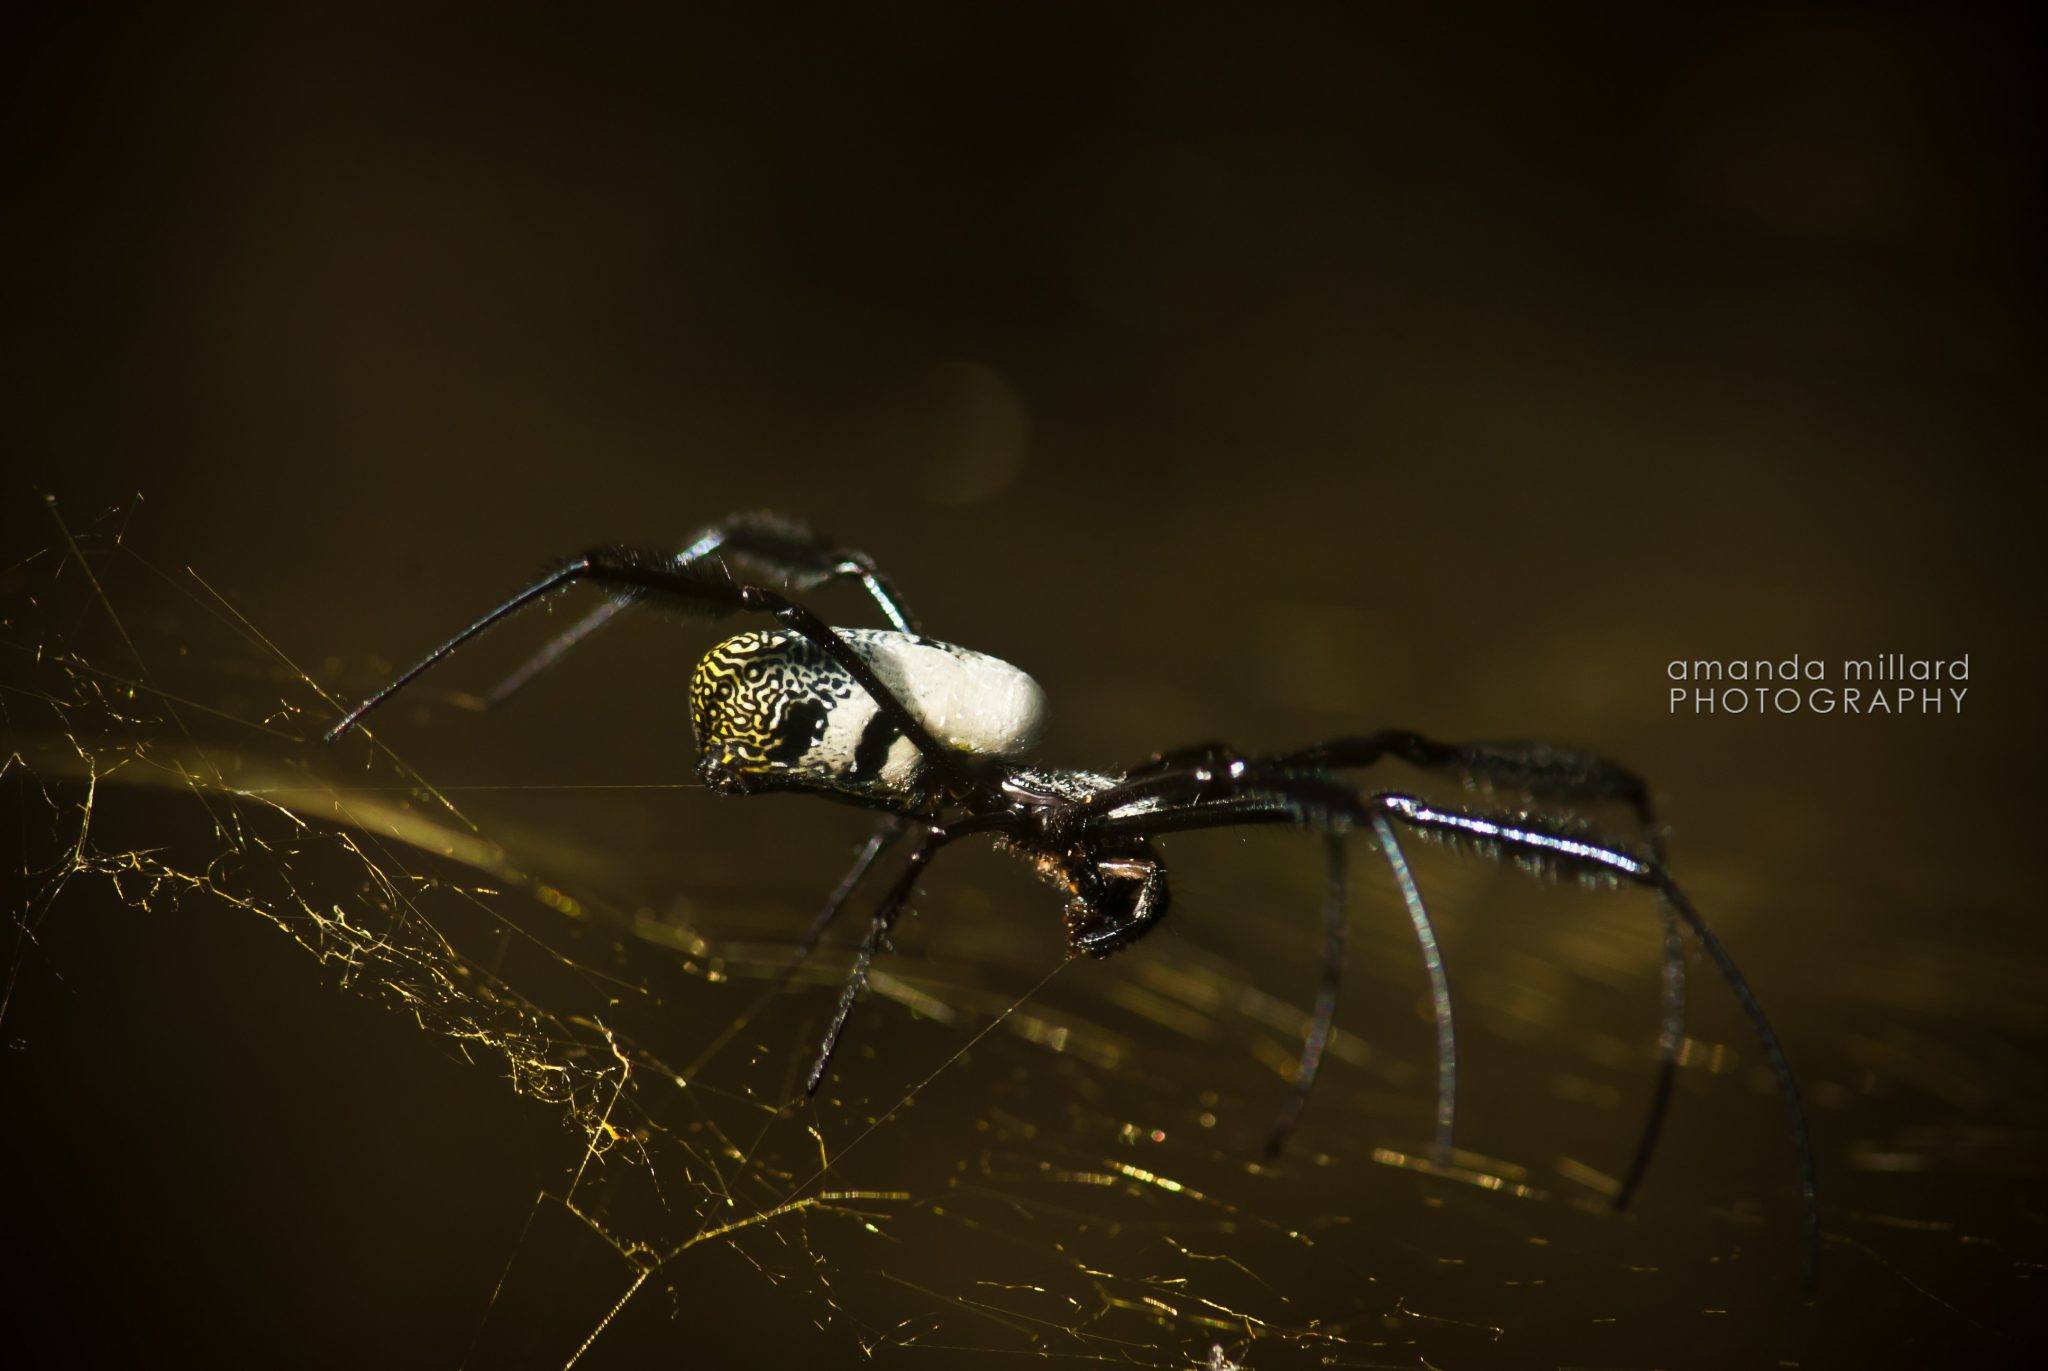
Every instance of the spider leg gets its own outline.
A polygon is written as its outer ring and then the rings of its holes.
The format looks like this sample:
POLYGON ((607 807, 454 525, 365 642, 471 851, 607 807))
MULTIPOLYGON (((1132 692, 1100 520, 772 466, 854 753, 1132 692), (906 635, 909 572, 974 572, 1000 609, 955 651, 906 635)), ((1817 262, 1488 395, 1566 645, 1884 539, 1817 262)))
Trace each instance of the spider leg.
POLYGON ((1456 775, 1522 790, 1534 797, 1553 800, 1614 801, 1629 805, 1646 830, 1654 828, 1655 820, 1647 785, 1637 774, 1598 754, 1548 744, 1525 742, 1442 743, 1409 730, 1387 729, 1364 735, 1329 740, 1297 751, 1257 759, 1253 765, 1280 769, 1322 771, 1370 766, 1391 756, 1427 772, 1456 775))
POLYGON ((1292 1084, 1265 1147, 1268 1157, 1278 1157, 1298 1120, 1316 1080, 1332 1032, 1339 991, 1345 941, 1347 902, 1346 844, 1344 834, 1334 831, 1325 835, 1327 871, 1323 916, 1323 943, 1319 986, 1312 1017, 1292 1084))
MULTIPOLYGON (((1354 760, 1393 754, 1424 770, 1447 769, 1511 784, 1541 799, 1617 800, 1633 808, 1654 858, 1662 864, 1663 851, 1647 786, 1633 773, 1595 754, 1542 744, 1510 743, 1446 746, 1404 731, 1386 731, 1363 738, 1338 740, 1288 756, 1282 764, 1312 763, 1325 754, 1341 765, 1358 764, 1354 760)), ((1686 949, 1681 921, 1668 902, 1659 902, 1664 931, 1660 989, 1662 1012, 1657 1043, 1657 1070, 1650 1103, 1630 1162, 1609 1204, 1616 1211, 1626 1210, 1646 1173, 1672 1099, 1684 1040, 1687 997, 1686 949)))
MULTIPOLYGON (((1403 895, 1431 987, 1431 1002, 1437 1041, 1437 1097, 1434 1153, 1438 1162, 1449 1162, 1455 1133, 1457 1055, 1454 1013, 1441 953, 1427 908, 1391 829, 1376 821, 1376 836, 1403 895)), ((1290 1095, 1267 1144, 1268 1155, 1277 1155, 1292 1130, 1316 1078, 1329 1036, 1336 1002, 1343 935, 1341 855, 1331 853, 1334 906, 1326 899, 1323 972, 1311 1027, 1290 1095)), ((1181 802, 1193 802, 1219 785, 1227 785, 1248 766, 1227 743, 1211 742, 1157 755, 1136 774, 1176 775, 1188 791, 1181 802), (1200 776, 1189 775, 1187 765, 1191 761, 1208 769, 1200 776)))
POLYGON ((1159 753, 1089 800, 1089 807, 1108 812, 1145 797, 1185 792, 1190 785, 1225 794, 1246 771, 1315 772, 1368 767, 1390 757, 1435 774, 1447 774, 1512 787, 1545 800, 1615 801, 1628 804, 1646 830, 1654 830, 1655 818, 1646 784, 1633 772, 1597 754, 1546 744, 1519 742, 1464 744, 1441 743, 1409 730, 1389 729, 1365 735, 1335 739, 1285 753, 1251 757, 1219 740, 1159 753))
MULTIPOLYGON (((1450 1162, 1455 1130, 1456 1074, 1457 1053, 1453 1011, 1445 970, 1426 906, 1394 832, 1381 816, 1372 816, 1376 839, 1393 872, 1421 946, 1430 980, 1433 1016, 1437 1037, 1438 1084, 1434 1154, 1440 1165, 1450 1162)), ((1333 832, 1326 836, 1329 856, 1329 881, 1324 910, 1324 943, 1321 980, 1314 1013, 1290 1094, 1267 1144, 1267 1155, 1278 1156, 1296 1123, 1314 1083, 1331 1034, 1338 993, 1345 928, 1344 907, 1346 892, 1341 834, 1333 832)))
POLYGON ((1648 1167, 1673 1093, 1685 1032, 1687 985, 1684 928, 1668 901, 1659 902, 1664 921, 1665 951, 1660 986, 1664 1010, 1658 1045, 1658 1075, 1650 1106, 1634 1155, 1610 1203, 1616 1212, 1627 1209, 1648 1167))
POLYGON ((937 742, 923 725, 878 678, 870 665, 826 624, 801 605, 766 587, 734 582, 699 564, 678 567, 666 554, 600 547, 565 562, 441 644, 337 722, 324 737, 333 742, 418 676, 491 627, 561 589, 585 581, 628 599, 650 599, 717 618, 741 611, 768 614, 824 652, 865 690, 882 714, 923 753, 928 764, 956 787, 966 788, 970 780, 959 755, 937 742))
MULTIPOLYGON (((796 521, 766 511, 737 514, 696 531, 672 560, 679 569, 715 553, 798 594, 838 579, 859 580, 895 629, 916 633, 917 624, 907 605, 865 552, 836 546, 796 521)), ((605 626, 631 601, 629 596, 607 600, 560 634, 484 696, 486 709, 502 704, 588 636, 605 626)))
MULTIPOLYGON (((1177 796, 1181 803, 1229 791, 1235 779, 1250 770, 1311 771, 1368 767, 1391 757, 1432 774, 1448 774, 1517 789, 1536 799, 1624 803, 1633 811, 1655 856, 1662 861, 1662 847, 1648 787, 1636 773, 1598 754, 1549 744, 1526 742, 1444 743, 1405 729, 1385 729, 1368 734, 1334 739, 1286 753, 1250 758, 1220 740, 1158 754, 1126 775, 1117 787, 1094 798, 1093 805, 1106 810, 1147 795, 1177 796)), ((1666 905, 1656 1080, 1634 1157, 1610 1203, 1617 1211, 1629 1205, 1653 1154, 1675 1088, 1679 1056, 1685 1037, 1686 978, 1685 945, 1678 917, 1666 905)), ((1433 969, 1441 1037, 1449 1038, 1446 996, 1433 969)), ((1416 923, 1426 959, 1439 971, 1425 914, 1416 923)), ((1439 1054, 1439 1099, 1453 1095, 1453 1071, 1439 1054)))
MULTIPOLYGON (((1390 818, 1425 832, 1491 845, 1560 870, 1615 877, 1654 890, 1703 947, 1749 1019, 1777 1081, 1786 1107, 1798 1163, 1802 1199, 1804 1244, 1803 1277, 1809 1290, 1816 1281, 1819 1243, 1815 1165, 1801 1093, 1779 1037, 1732 956, 1659 861, 1640 859, 1611 846, 1525 819, 1438 808, 1410 796, 1383 791, 1366 799, 1390 818)), ((1667 1092, 1661 1090, 1655 1113, 1631 1163, 1621 1199, 1640 1177, 1655 1141, 1667 1092)), ((1667 1006, 1674 998, 1667 959, 1667 1006)))
POLYGON ((815 949, 830 925, 878 859, 906 830, 902 819, 889 815, 879 824, 804 935, 800 939, 774 979, 735 1020, 703 1047, 682 1074, 687 1078, 693 1077, 774 999, 786 990, 795 974, 815 949))
POLYGON ((605 626, 631 602, 626 599, 612 599, 599 604, 576 623, 553 638, 541 649, 502 679, 482 697, 484 709, 498 708, 586 638, 605 626))
POLYGON ((1436 1116, 1435 1158, 1440 1165, 1450 1163, 1455 1130, 1457 1051, 1453 1012, 1446 972, 1434 930, 1420 891, 1393 830, 1382 815, 1373 818, 1374 833, 1394 875, 1422 950, 1431 985, 1433 1020, 1437 1031, 1438 1089, 1436 1116))
POLYGON ((806 1096, 814 1095, 823 1081, 857 1001, 868 982, 869 971, 874 958, 885 949, 889 935, 915 883, 942 840, 928 835, 913 849, 901 873, 877 905, 844 986, 834 1016, 805 1085, 806 1096))
POLYGON ((1815 1163, 1801 1092, 1779 1036, 1733 957, 1659 861, 1636 856, 1618 846, 1531 819, 1435 806, 1415 796, 1387 791, 1361 795, 1324 777, 1300 774, 1248 772, 1235 779, 1235 799, 1102 815, 1083 822, 1083 833, 1106 838, 1149 836, 1167 832, 1265 822, 1291 822, 1321 826, 1369 821, 1375 814, 1429 836, 1465 842, 1555 871, 1626 882, 1654 891, 1701 945, 1749 1019, 1776 1080, 1788 1115, 1801 1191, 1804 1285, 1811 1290, 1817 1278, 1819 1236, 1815 1163))
POLYGON ((791 953, 781 984, 786 985, 790 976, 815 950, 830 925, 880 856, 902 835, 908 825, 899 816, 890 815, 884 817, 865 844, 852 865, 791 953))
MULTIPOLYGON (((1527 741, 1445 744, 1408 730, 1382 730, 1367 735, 1335 739, 1260 762, 1285 769, 1368 766, 1389 755, 1427 772, 1447 772, 1517 789, 1541 800, 1617 802, 1630 806, 1656 859, 1663 860, 1662 843, 1648 787, 1636 773, 1596 753, 1527 741)), ((1660 987, 1662 1010, 1657 1050, 1657 1071, 1652 1097, 1631 1163, 1610 1202, 1615 1211, 1627 1209, 1646 1171, 1672 1098, 1685 1031, 1687 969, 1683 928, 1668 903, 1661 908, 1665 931, 1660 987)))
POLYGON ((1222 763, 1241 757, 1241 753, 1224 740, 1212 740, 1155 753, 1144 762, 1122 774, 1122 783, 1169 775, 1183 774, 1198 766, 1222 763))

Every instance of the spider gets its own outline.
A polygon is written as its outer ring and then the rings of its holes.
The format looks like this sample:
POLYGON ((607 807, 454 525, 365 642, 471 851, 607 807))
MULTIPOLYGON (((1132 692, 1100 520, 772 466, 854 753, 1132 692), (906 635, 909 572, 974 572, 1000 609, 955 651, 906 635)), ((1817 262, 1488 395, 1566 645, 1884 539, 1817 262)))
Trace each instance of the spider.
POLYGON ((1056 768, 1030 762, 1045 712, 1044 694, 1028 674, 1002 660, 925 636, 902 597, 866 553, 825 540, 797 521, 766 512, 737 515, 704 528, 676 554, 603 546, 564 561, 433 650, 338 721, 324 737, 331 744, 431 667, 494 625, 572 585, 590 582, 609 597, 497 686, 485 702, 499 704, 631 603, 649 602, 715 619, 745 612, 772 617, 777 627, 739 633, 714 645, 696 666, 689 692, 702 781, 720 795, 798 791, 880 812, 879 823, 794 950, 792 968, 810 954, 878 861, 899 842, 909 851, 875 905, 805 1085, 809 1096, 824 1082, 855 1006, 913 888, 937 853, 959 840, 984 836, 1027 863, 1062 895, 1068 954, 1104 958, 1142 939, 1168 912, 1171 887, 1155 839, 1172 832, 1266 824, 1293 824, 1322 834, 1326 869, 1320 983, 1294 1075, 1266 1148, 1277 1155, 1298 1120, 1317 1077, 1337 1008, 1347 903, 1346 834, 1368 829, 1398 886, 1429 974, 1437 1032, 1436 1157, 1449 1160, 1456 1101, 1456 1044, 1448 983, 1430 917, 1400 842, 1402 831, 1514 861, 1535 872, 1651 890, 1665 908, 1659 1072, 1647 1118, 1611 1206, 1626 1208, 1646 1170, 1669 1102, 1684 1028, 1686 931, 1699 942, 1752 1023, 1788 1110, 1802 1202, 1802 1274, 1809 1290, 1817 1277, 1818 1221, 1813 1156, 1798 1085, 1777 1035, 1735 961, 1667 871, 1653 835, 1637 849, 1582 826, 1525 813, 1449 807, 1397 790, 1360 790, 1342 776, 1386 760, 1551 802, 1612 802, 1630 807, 1647 836, 1656 831, 1647 789, 1636 775, 1595 754, 1536 743, 1445 744, 1406 730, 1387 730, 1256 756, 1217 741, 1160 753, 1119 773, 1056 768), (834 629, 791 597, 836 581, 858 583, 891 627, 834 629))

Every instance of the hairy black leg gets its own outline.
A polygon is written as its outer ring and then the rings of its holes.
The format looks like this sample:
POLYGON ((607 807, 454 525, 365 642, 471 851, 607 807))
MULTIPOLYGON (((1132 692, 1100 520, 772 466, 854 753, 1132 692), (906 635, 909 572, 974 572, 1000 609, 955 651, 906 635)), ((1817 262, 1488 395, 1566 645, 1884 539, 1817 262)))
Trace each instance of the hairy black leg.
POLYGON ((1323 912, 1323 940, 1318 993, 1292 1084, 1266 1143, 1268 1157, 1278 1156, 1298 1121, 1314 1085, 1332 1033, 1340 988, 1346 929, 1347 901, 1346 846, 1344 835, 1334 831, 1325 835, 1327 876, 1323 912))
MULTIPOLYGON (((1622 802, 1632 809, 1654 856, 1662 860, 1661 838, 1647 784, 1634 772, 1598 754, 1529 741, 1447 745, 1406 730, 1382 730, 1371 734, 1334 740, 1260 762, 1286 769, 1366 766, 1392 756, 1424 771, 1453 773, 1520 790, 1539 800, 1622 802)), ((1657 1049, 1657 1072, 1650 1105, 1629 1167, 1611 1202, 1617 1211, 1628 1207, 1653 1155, 1675 1088, 1678 1062, 1685 1035, 1686 971, 1684 934, 1676 914, 1664 907, 1664 956, 1660 976, 1662 1012, 1657 1049)))
MULTIPOLYGON (((1567 870, 1608 874, 1655 891, 1707 952, 1751 1023, 1779 1086, 1786 1107, 1796 1155, 1802 1200, 1803 1282, 1811 1290, 1817 1278, 1819 1237, 1815 1165, 1801 1093, 1781 1041, 1755 994, 1732 957, 1659 861, 1635 857, 1613 846, 1524 819, 1444 809, 1405 795, 1382 793, 1368 799, 1390 818, 1425 832, 1435 832, 1492 845, 1567 870)), ((1668 1092, 1660 1092, 1655 1114, 1631 1164, 1622 1199, 1647 1166, 1668 1092)))
POLYGON ((682 554, 692 560, 714 552, 722 558, 731 558, 744 568, 781 582, 789 593, 803 593, 837 580, 856 580, 869 593, 893 628, 906 633, 919 632, 918 620, 891 581, 879 570, 873 558, 861 550, 836 544, 801 522, 772 512, 758 511, 732 517, 699 533, 682 554))
MULTIPOLYGON (((1159 754, 1125 776, 1117 786, 1093 798, 1092 806, 1107 810, 1148 795, 1185 803, 1229 793, 1247 771, 1320 772, 1335 768, 1364 768, 1392 757, 1429 773, 1453 775, 1517 789, 1541 800, 1625 803, 1632 809, 1655 856, 1663 856, 1649 789, 1637 774, 1604 757, 1580 750, 1532 742, 1442 743, 1409 730, 1387 729, 1364 735, 1335 739, 1286 753, 1249 759, 1223 741, 1211 741, 1159 754)), ((1676 915, 1666 909, 1656 1076, 1652 1097, 1630 1167, 1611 1202, 1617 1210, 1628 1206, 1651 1158, 1674 1092, 1684 1029, 1686 994, 1685 944, 1676 915)), ((1426 922, 1417 922, 1426 960, 1433 955, 1426 922)), ((1446 1093, 1449 1073, 1440 1059, 1439 1094, 1446 1093)))
POLYGON ((1183 774, 1195 767, 1229 762, 1240 757, 1241 753, 1224 740, 1212 740, 1155 753, 1144 762, 1124 773, 1121 779, 1122 784, 1161 776, 1183 774))
MULTIPOLYGON (((1455 1022, 1445 969, 1430 916, 1391 830, 1380 824, 1381 848, 1400 887, 1430 983, 1434 1026, 1437 1038, 1437 1095, 1435 1153, 1437 1161, 1448 1164, 1454 1140, 1457 1062, 1455 1022)), ((1186 805, 1233 787, 1252 765, 1226 743, 1214 741, 1159 754, 1132 776, 1171 777, 1181 793, 1172 798, 1186 805)), ((1292 1100, 1269 1141, 1269 1155, 1282 1146, 1308 1093, 1298 1072, 1296 1089, 1301 1100, 1292 1100)), ((1315 1064, 1309 1063, 1305 1048, 1304 1062, 1311 1085, 1324 1045, 1314 1046, 1315 1064)), ((1329 986, 1334 1009, 1334 972, 1330 973, 1329 986)))
POLYGON ((1664 1011, 1658 1046, 1658 1074, 1650 1108, 1630 1162, 1610 1203, 1615 1211, 1626 1210, 1639 1186, 1656 1147, 1673 1092, 1684 1040, 1687 985, 1683 925, 1667 901, 1661 907, 1664 919, 1665 953, 1660 982, 1664 1011))
POLYGON ((632 602, 627 599, 612 599, 599 604, 576 623, 553 638, 542 648, 505 677, 482 697, 484 709, 496 709, 585 639, 606 625, 632 602))
POLYGON ((1420 890, 1394 832, 1383 816, 1373 815, 1374 834, 1396 880, 1422 950, 1431 988, 1433 1019, 1437 1035, 1438 1091, 1435 1120, 1434 1159, 1440 1164, 1450 1163, 1454 1144, 1457 1090, 1457 1049, 1454 1016, 1446 972, 1437 939, 1420 890))
POLYGON ((782 983, 786 984, 789 977, 815 950, 830 925, 878 859, 905 832, 906 822, 892 815, 884 818, 870 836, 848 871, 791 953, 782 983))
POLYGON ((797 944, 773 980, 738 1017, 700 1050, 683 1073, 686 1079, 693 1077, 770 1003, 785 990, 876 861, 905 831, 906 823, 892 814, 881 821, 797 944))
POLYGON ((735 583, 700 566, 678 567, 664 554, 607 548, 591 550, 536 581, 437 647, 337 722, 324 737, 331 743, 353 729, 361 720, 422 673, 489 628, 567 586, 588 582, 635 599, 651 599, 718 618, 740 611, 767 614, 812 643, 849 674, 876 703, 878 711, 918 748, 929 765, 957 789, 969 789, 972 780, 960 755, 938 743, 919 720, 884 685, 864 659, 820 619, 799 604, 766 587, 735 583))
POLYGON ((870 967, 875 957, 884 950, 891 930, 913 887, 939 844, 939 840, 927 835, 911 853, 902 871, 874 910, 868 932, 860 946, 844 986, 834 1016, 806 1082, 806 1095, 814 1095, 823 1081, 857 1001, 867 985, 870 967))
POLYGON ((1252 771, 1239 778, 1234 799, 1089 817, 1080 827, 1084 835, 1111 839, 1274 821, 1318 825, 1368 823, 1374 814, 1426 834, 1465 842, 1557 871, 1631 883, 1656 892, 1702 946, 1749 1019, 1778 1084, 1790 1123, 1802 1198, 1803 1276, 1809 1290, 1817 1279, 1819 1238, 1816 1169, 1801 1093, 1779 1037, 1732 956, 1658 860, 1633 855, 1617 845, 1530 819, 1433 805, 1417 797, 1391 791, 1360 795, 1324 776, 1252 771))
MULTIPOLYGON (((678 569, 715 554, 737 563, 748 573, 779 584, 787 593, 801 593, 835 580, 858 579, 894 627, 904 632, 917 632, 917 622, 902 598, 865 552, 835 545, 796 521, 768 512, 748 512, 729 517, 694 532, 671 560, 678 569)), ((622 598, 605 601, 559 635, 484 696, 485 707, 497 707, 579 643, 611 621, 631 600, 622 598)))
POLYGON ((1617 801, 1629 805, 1646 829, 1654 829, 1655 817, 1646 784, 1632 772, 1596 754, 1539 743, 1444 744, 1408 730, 1382 730, 1371 734, 1332 740, 1286 753, 1250 757, 1218 740, 1160 753, 1087 801, 1088 808, 1107 812, 1146 797, 1188 795, 1197 790, 1225 790, 1245 772, 1321 773, 1335 769, 1365 768, 1391 757, 1431 773, 1461 776, 1516 788, 1545 800, 1617 801))
POLYGON ((1659 865, 1650 873, 1657 889, 1699 941, 1750 1018, 1778 1083, 1788 1112, 1798 1162, 1802 1200, 1803 1257, 1802 1282, 1809 1292, 1817 1285, 1819 1257, 1819 1233, 1816 1168, 1801 1093, 1782 1044, 1745 977, 1720 939, 1715 935, 1670 876, 1659 865))
MULTIPOLYGON (((1661 1020, 1657 1044, 1657 1070, 1651 1100, 1628 1165, 1609 1203, 1617 1211, 1625 1210, 1632 1201, 1654 1154, 1674 1092, 1684 1039, 1687 996, 1686 952, 1682 922, 1668 901, 1659 905, 1664 928, 1663 957, 1660 975, 1661 1020)), ((1663 856, 1646 795, 1634 804, 1646 830, 1653 861, 1661 870, 1663 856)), ((1604 766, 1596 757, 1589 761, 1604 766)))
POLYGON ((1334 739, 1292 752, 1256 759, 1254 765, 1285 770, 1303 769, 1317 771, 1366 767, 1391 756, 1428 772, 1453 774, 1522 790, 1534 797, 1555 800, 1614 801, 1629 805, 1647 830, 1655 821, 1647 785, 1637 774, 1597 754, 1543 743, 1519 742, 1443 743, 1408 730, 1390 729, 1359 736, 1334 739))

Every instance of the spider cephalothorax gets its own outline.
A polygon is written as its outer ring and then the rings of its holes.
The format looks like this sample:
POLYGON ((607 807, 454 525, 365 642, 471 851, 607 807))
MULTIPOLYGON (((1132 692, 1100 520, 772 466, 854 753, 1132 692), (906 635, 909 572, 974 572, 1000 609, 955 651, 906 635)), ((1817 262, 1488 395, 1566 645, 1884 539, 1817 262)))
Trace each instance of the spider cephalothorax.
POLYGON ((1699 943, 1751 1019, 1786 1103, 1798 1159, 1808 1283, 1817 1265, 1818 1231, 1811 1151, 1797 1085, 1778 1038, 1736 964, 1663 866, 1643 781, 1591 753, 1531 743, 1444 744, 1399 729, 1337 739, 1289 752, 1252 757, 1220 742, 1159 754, 1125 772, 1108 773, 1029 765, 1044 713, 1044 697, 1029 675, 1001 660, 922 636, 907 608, 865 553, 831 544, 784 517, 753 513, 707 527, 675 555, 600 548, 568 561, 435 650, 333 726, 331 741, 428 667, 495 623, 567 586, 586 581, 610 591, 611 600, 564 633, 487 698, 500 701, 626 604, 643 598, 718 619, 738 612, 771 615, 779 627, 728 637, 704 655, 690 686, 702 779, 720 793, 800 789, 884 812, 853 866, 799 943, 792 964, 808 955, 882 854, 901 841, 911 850, 876 904, 806 1087, 822 1083, 870 968, 932 856, 956 840, 985 835, 1028 863, 1062 894, 1068 951, 1100 957, 1139 940, 1167 912, 1169 881, 1152 840, 1176 831, 1282 823, 1322 833, 1328 867, 1322 979, 1294 1082, 1268 1150, 1277 1151, 1307 1098, 1333 1025, 1345 924, 1347 835, 1365 830, 1391 869, 1429 970, 1438 1031, 1437 1156, 1449 1158, 1457 1087, 1449 987, 1426 907, 1398 841, 1398 831, 1450 841, 1536 869, 1652 891, 1667 911, 1659 1069, 1648 1118, 1613 1203, 1625 1207, 1641 1178, 1662 1124, 1684 1035, 1685 934, 1699 943), (1633 808, 1646 837, 1634 848, 1564 820, 1446 806, 1392 790, 1361 791, 1341 775, 1391 759, 1555 803, 1608 802, 1633 808), (891 623, 891 629, 834 629, 787 596, 837 579, 861 585, 891 623))

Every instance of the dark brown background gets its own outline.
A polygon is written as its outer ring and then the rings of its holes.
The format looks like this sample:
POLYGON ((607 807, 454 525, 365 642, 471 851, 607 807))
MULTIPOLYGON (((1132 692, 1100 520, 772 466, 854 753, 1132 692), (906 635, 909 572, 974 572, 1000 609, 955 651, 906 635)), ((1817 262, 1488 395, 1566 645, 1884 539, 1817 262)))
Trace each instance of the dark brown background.
MULTIPOLYGON (((54 540, 37 488, 79 518, 142 494, 132 525, 164 565, 194 565, 299 659, 359 688, 548 558, 594 539, 662 543, 728 509, 776 506, 878 554, 938 632, 1024 663, 1053 696, 1052 757, 1103 766, 1219 732, 1253 748, 1393 722, 1452 736, 1557 736, 1625 757, 1658 782, 1687 874, 1777 1015, 1817 1096, 1832 1276, 1811 1307, 1782 1280, 1793 1228, 1782 1133, 1767 1096, 1707 1080, 1681 1099, 1650 1225, 1683 1290, 1714 1200, 1762 1195, 1757 1280, 1713 1335, 1664 1316, 1602 1343, 1590 1320, 1631 1308, 1629 1229, 1497 1343, 1445 1348, 1411 1326, 1389 1363, 2001 1360, 2039 1319, 2043 941, 2031 824, 2040 740, 2036 483, 2042 340, 2039 33, 1998 18, 1914 7, 1344 7, 1233 15, 1180 7, 910 6, 824 16, 698 5, 683 13, 12 11, 4 36, 6 561, 54 540), (1671 657, 1868 656, 1972 657, 1962 718, 1670 717, 1662 668, 1671 657), (1918 1146, 1927 1174, 1869 1173, 1853 1157, 1918 1146)), ((7 1317, 88 1362, 186 1347, 240 1362, 455 1364, 537 1190, 574 1161, 559 1125, 249 926, 139 920, 84 896, 54 926, 5 1025, 7 1317)), ((654 622, 620 631, 503 718, 393 719, 391 740, 437 780, 522 785, 689 779, 679 693, 702 635, 654 622)), ((687 790, 645 800, 514 793, 470 806, 481 823, 584 848, 620 890, 732 892, 799 925, 858 825, 787 801, 727 807, 687 790)), ((1315 939, 1304 845, 1192 841, 1174 939, 1241 961, 1246 981, 1305 1003, 1315 939), (1233 908, 1273 887, 1299 907, 1253 930, 1233 908)), ((1546 1167, 1553 1129, 1620 1153, 1635 1107, 1590 1118, 1517 1083, 1566 1052, 1553 1031, 1496 1040, 1474 1007, 1465 1127, 1473 1147, 1546 1167)), ((613 1359, 753 1348, 852 1362, 854 1344, 739 1268, 601 1347, 613 1359)), ((937 878, 907 947, 1010 948, 1019 994, 1055 956, 1051 903, 989 860, 937 878)), ((1452 973, 1506 986, 1552 953, 1505 876, 1445 902, 1452 973)), ((1278 1082, 1226 1041, 1203 1058, 1161 1043, 1152 1070, 1224 1083, 1248 1151, 1278 1082)), ((1637 931, 1632 992, 1574 995, 1574 1014, 1634 1038, 1654 1023, 1653 934, 1637 931)), ((1420 1112, 1317 1133, 1312 1145, 1347 1158, 1420 1136, 1420 1112)), ((1701 967, 1699 1034, 1746 1048, 1741 1024, 1701 967)), ((585 1327, 575 1310, 539 1325, 523 1355, 558 1365, 585 1327)), ((1065 972, 1056 993, 1078 1014, 1121 965, 1065 972)), ((1384 1021, 1423 1062, 1428 1046, 1401 1002, 1384 1021)), ((1359 1163, 1354 1200, 1409 1178, 1359 1163)), ((519 645, 454 671, 475 687, 519 645)), ((1565 921, 1597 898, 1541 897, 1565 921)))

